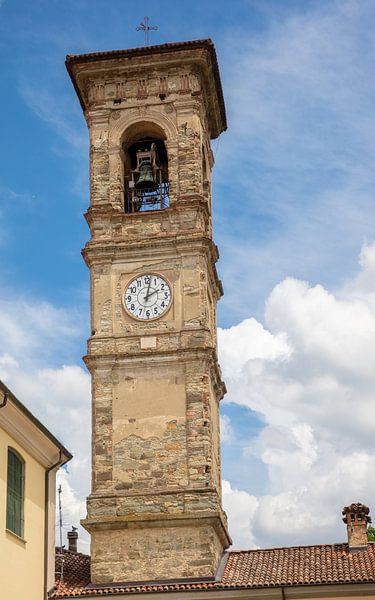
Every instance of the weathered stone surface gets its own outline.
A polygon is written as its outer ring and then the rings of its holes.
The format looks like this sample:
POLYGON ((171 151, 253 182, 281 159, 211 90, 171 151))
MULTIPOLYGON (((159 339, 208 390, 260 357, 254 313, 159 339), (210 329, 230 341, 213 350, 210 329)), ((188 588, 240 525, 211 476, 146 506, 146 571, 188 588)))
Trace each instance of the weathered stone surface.
POLYGON ((222 550, 222 544, 212 527, 203 525, 198 521, 188 526, 157 528, 137 528, 129 530, 123 529, 99 531, 93 536, 91 566, 97 583, 102 583, 126 581, 163 580, 182 578, 191 578, 193 573, 198 577, 210 577, 220 561, 222 550))
POLYGON ((221 499, 216 489, 206 487, 202 489, 196 489, 188 492, 180 490, 176 491, 160 490, 155 494, 152 490, 147 493, 125 488, 109 498, 98 494, 92 494, 88 500, 88 519, 91 523, 96 524, 96 519, 99 514, 106 517, 106 522, 116 521, 117 517, 122 517, 122 523, 134 521, 141 515, 160 519, 164 515, 176 515, 181 516, 185 515, 191 518, 198 514, 204 514, 215 517, 221 512, 221 499))
POLYGON ((82 252, 91 274, 91 334, 85 359, 92 376, 93 412, 93 457, 92 492, 87 501, 88 514, 84 524, 92 536, 92 582, 100 582, 205 577, 214 576, 223 550, 229 543, 226 520, 221 505, 219 402, 225 391, 216 357, 216 303, 223 293, 215 265, 219 255, 212 239, 211 196, 211 170, 213 163, 209 136, 222 118, 212 86, 206 50, 194 48, 176 51, 89 62, 75 66, 74 75, 84 103, 90 132, 91 202, 86 216, 92 237, 82 252), (156 135, 162 139, 167 152, 170 207, 162 210, 124 214, 124 173, 127 141, 156 135), (173 294, 171 306, 161 318, 148 322, 137 321, 124 310, 123 295, 130 281, 136 274, 158 273, 169 281, 173 294))

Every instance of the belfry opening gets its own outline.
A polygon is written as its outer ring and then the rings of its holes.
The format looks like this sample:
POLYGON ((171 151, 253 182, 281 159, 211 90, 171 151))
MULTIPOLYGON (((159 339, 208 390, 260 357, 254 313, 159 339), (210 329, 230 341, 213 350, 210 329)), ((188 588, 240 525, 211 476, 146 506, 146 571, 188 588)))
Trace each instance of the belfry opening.
POLYGON ((169 208, 168 155, 162 134, 156 135, 154 130, 146 129, 136 134, 134 133, 124 141, 122 146, 124 161, 124 213, 132 213, 169 208))

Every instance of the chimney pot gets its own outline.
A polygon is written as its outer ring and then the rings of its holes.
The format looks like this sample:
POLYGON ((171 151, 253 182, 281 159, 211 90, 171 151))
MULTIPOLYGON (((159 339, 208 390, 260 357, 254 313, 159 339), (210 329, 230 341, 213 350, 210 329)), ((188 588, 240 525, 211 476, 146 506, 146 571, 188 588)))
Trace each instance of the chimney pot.
POLYGON ((359 502, 357 503, 353 503, 349 506, 344 507, 342 511, 343 517, 343 522, 347 525, 348 543, 350 552, 355 553, 367 549, 368 540, 367 539, 367 527, 368 523, 371 523, 371 518, 369 515, 369 508, 365 505, 359 502))
POLYGON ((72 530, 67 533, 68 542, 69 544, 69 548, 68 548, 70 552, 77 552, 77 548, 78 532, 76 527, 72 526, 72 530))

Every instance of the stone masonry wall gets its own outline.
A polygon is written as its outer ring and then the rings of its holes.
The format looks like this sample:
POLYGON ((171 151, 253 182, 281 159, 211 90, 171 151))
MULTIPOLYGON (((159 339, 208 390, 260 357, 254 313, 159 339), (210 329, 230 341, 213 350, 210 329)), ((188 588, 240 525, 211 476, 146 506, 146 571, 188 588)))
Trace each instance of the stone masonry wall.
POLYGON ((91 273, 91 331, 86 362, 92 375, 93 413, 93 459, 92 492, 88 499, 88 516, 83 523, 92 536, 92 581, 98 583, 214 576, 223 551, 230 542, 221 502, 220 453, 218 404, 225 390, 216 358, 216 303, 223 291, 215 269, 217 250, 212 240, 210 172, 213 163, 209 137, 218 135, 223 116, 217 105, 217 86, 210 77, 212 67, 205 49, 195 48, 180 61, 180 53, 171 50, 158 56, 138 54, 132 58, 92 61, 77 67, 76 82, 86 107, 85 115, 90 131, 90 207, 86 215, 92 237, 82 252, 91 273), (124 213, 124 157, 131 141, 159 135, 167 150, 170 205, 166 210, 129 214, 124 213), (170 308, 160 319, 150 322, 135 321, 123 308, 123 293, 132 277, 154 271, 167 279, 174 295, 170 308))
POLYGON ((91 563, 91 574, 93 583, 101 583, 132 581, 169 580, 194 577, 210 577, 216 570, 222 554, 222 544, 211 525, 205 525, 196 520, 187 526, 158 528, 142 528, 99 531, 93 536, 91 563))
POLYGON ((187 485, 186 452, 186 436, 184 423, 178 423, 178 419, 173 419, 166 424, 166 428, 161 439, 155 436, 144 439, 131 434, 114 445, 114 474, 120 473, 121 480, 115 485, 115 489, 154 489, 159 492, 162 487, 187 485), (121 476, 126 471, 126 482, 121 476))

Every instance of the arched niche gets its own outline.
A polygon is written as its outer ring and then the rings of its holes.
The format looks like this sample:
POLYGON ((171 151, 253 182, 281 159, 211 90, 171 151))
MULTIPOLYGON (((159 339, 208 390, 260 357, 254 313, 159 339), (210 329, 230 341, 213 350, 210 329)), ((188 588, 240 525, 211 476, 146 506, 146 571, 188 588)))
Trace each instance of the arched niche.
POLYGON ((132 140, 139 141, 142 137, 148 139, 156 138, 159 143, 157 148, 158 152, 166 161, 167 169, 163 169, 168 173, 168 196, 172 195, 171 200, 173 204, 178 193, 177 137, 178 133, 174 121, 166 114, 148 109, 142 114, 129 111, 115 111, 110 121, 109 134, 109 146, 112 202, 125 210, 128 209, 126 184, 130 181, 128 169, 132 162, 131 157, 127 156, 132 140), (159 147, 161 141, 164 147, 159 147))
POLYGON ((167 146, 171 143, 176 142, 178 133, 176 125, 167 115, 151 110, 147 110, 147 114, 135 114, 131 115, 124 111, 116 120, 112 120, 109 132, 109 147, 120 147, 125 138, 128 134, 128 132, 135 131, 139 128, 142 128, 146 124, 151 127, 156 131, 157 127, 163 133, 167 146))

